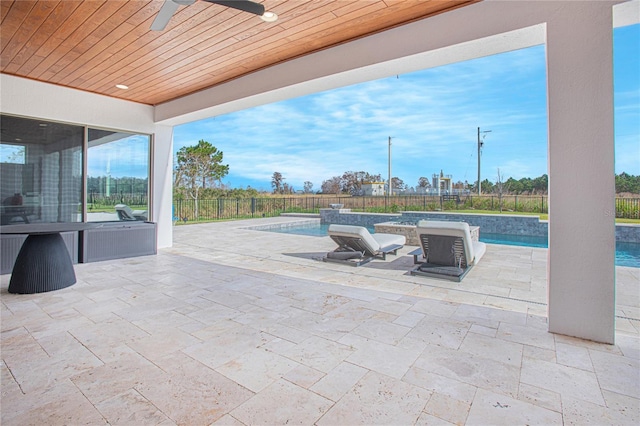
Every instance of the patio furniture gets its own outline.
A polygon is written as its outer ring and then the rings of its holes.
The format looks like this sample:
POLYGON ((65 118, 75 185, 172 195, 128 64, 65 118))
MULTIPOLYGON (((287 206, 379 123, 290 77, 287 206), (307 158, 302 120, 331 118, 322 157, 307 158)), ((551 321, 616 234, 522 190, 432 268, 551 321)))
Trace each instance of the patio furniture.
MULTIPOLYGON (((486 244, 471 239, 469 225, 465 222, 425 221, 419 221, 416 228, 424 261, 420 263, 411 271, 411 275, 420 275, 435 278, 439 278, 459 282, 463 279, 472 267, 477 264, 486 251, 486 244)), ((414 255, 414 263, 418 262, 417 258, 419 254, 415 251, 409 254, 414 255)))
POLYGON ((326 262, 344 263, 354 266, 360 266, 367 263, 376 258, 385 260, 387 254, 397 254, 397 250, 403 247, 406 241, 404 236, 392 234, 372 234, 364 227, 358 226, 331 224, 328 230, 328 234, 332 240, 338 244, 338 248, 328 254, 322 259, 326 262))
POLYGON ((122 204, 116 204, 115 208, 119 218, 119 220, 124 221, 147 221, 148 217, 148 214, 146 210, 132 210, 128 205, 122 204))
POLYGON ((19 252, 14 264, 8 289, 8 293, 28 294, 46 292, 61 289, 75 284, 76 278, 72 261, 60 232, 80 231, 90 228, 102 226, 100 224, 80 223, 38 223, 34 224, 8 225, 0 228, 1 234, 24 234, 28 235, 19 252))

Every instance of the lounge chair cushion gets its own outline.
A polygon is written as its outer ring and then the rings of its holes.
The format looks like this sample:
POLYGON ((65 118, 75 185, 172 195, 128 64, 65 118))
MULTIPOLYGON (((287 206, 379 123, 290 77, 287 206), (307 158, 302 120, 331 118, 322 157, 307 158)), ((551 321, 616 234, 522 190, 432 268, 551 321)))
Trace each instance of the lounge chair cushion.
POLYGON ((330 224, 328 231, 329 236, 341 236, 349 238, 360 238, 372 256, 382 251, 387 247, 395 245, 403 246, 406 242, 405 236, 401 235, 378 233, 371 234, 365 227, 359 226, 348 225, 330 224))
POLYGON ((406 237, 402 235, 392 234, 379 233, 375 233, 370 235, 377 241, 379 245, 383 248, 394 245, 398 245, 403 246, 406 242, 406 237))
POLYGON ((328 231, 329 235, 333 235, 354 238, 360 238, 372 253, 378 252, 382 247, 380 243, 375 239, 373 237, 365 227, 348 225, 330 224, 328 231))

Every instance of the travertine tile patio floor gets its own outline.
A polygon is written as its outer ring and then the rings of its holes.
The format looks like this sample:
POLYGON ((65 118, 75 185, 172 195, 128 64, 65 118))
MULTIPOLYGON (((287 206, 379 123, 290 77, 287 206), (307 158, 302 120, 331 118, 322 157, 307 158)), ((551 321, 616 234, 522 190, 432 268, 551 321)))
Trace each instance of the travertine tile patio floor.
POLYGON ((78 283, 64 290, 36 295, 7 294, 9 275, 2 276, 1 417, 2 425, 115 424, 155 425, 264 424, 505 424, 638 424, 640 420, 640 269, 617 267, 616 345, 604 345, 547 332, 545 298, 546 250, 492 245, 480 264, 459 285, 406 274, 413 264, 407 246, 399 255, 358 268, 320 262, 315 260, 334 247, 329 238, 279 234, 245 229, 249 226, 300 219, 280 218, 175 227, 174 246, 154 256, 76 265, 78 283))

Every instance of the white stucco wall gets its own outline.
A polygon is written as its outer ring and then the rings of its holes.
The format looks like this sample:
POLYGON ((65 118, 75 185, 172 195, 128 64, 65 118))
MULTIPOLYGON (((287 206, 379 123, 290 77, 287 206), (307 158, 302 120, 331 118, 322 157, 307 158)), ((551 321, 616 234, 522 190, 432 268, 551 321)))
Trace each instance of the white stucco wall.
POLYGON ((172 152, 172 128, 153 123, 154 107, 99 95, 8 75, 0 74, 0 112, 8 114, 79 124, 154 135, 154 175, 152 221, 157 222, 158 228, 158 247, 167 247, 171 245, 172 239, 171 204, 172 197, 171 184, 172 152))

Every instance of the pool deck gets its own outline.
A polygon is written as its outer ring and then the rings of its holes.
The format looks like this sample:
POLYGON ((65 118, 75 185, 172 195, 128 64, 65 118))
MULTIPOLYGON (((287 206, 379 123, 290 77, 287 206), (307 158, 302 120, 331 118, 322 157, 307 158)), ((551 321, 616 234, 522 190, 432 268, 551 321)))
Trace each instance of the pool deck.
POLYGON ((324 424, 599 424, 634 425, 640 422, 640 268, 616 267, 616 345, 605 345, 546 332, 546 249, 490 245, 482 260, 460 284, 409 275, 412 266, 411 245, 385 261, 377 260, 358 268, 322 262, 321 257, 336 246, 328 237, 292 235, 246 229, 253 226, 297 222, 305 218, 282 217, 174 227, 174 246, 154 256, 76 265, 77 285, 59 291, 33 295, 7 294, 9 275, 0 276, 2 305, 1 424, 6 425, 47 424, 156 424, 161 425, 324 424))

